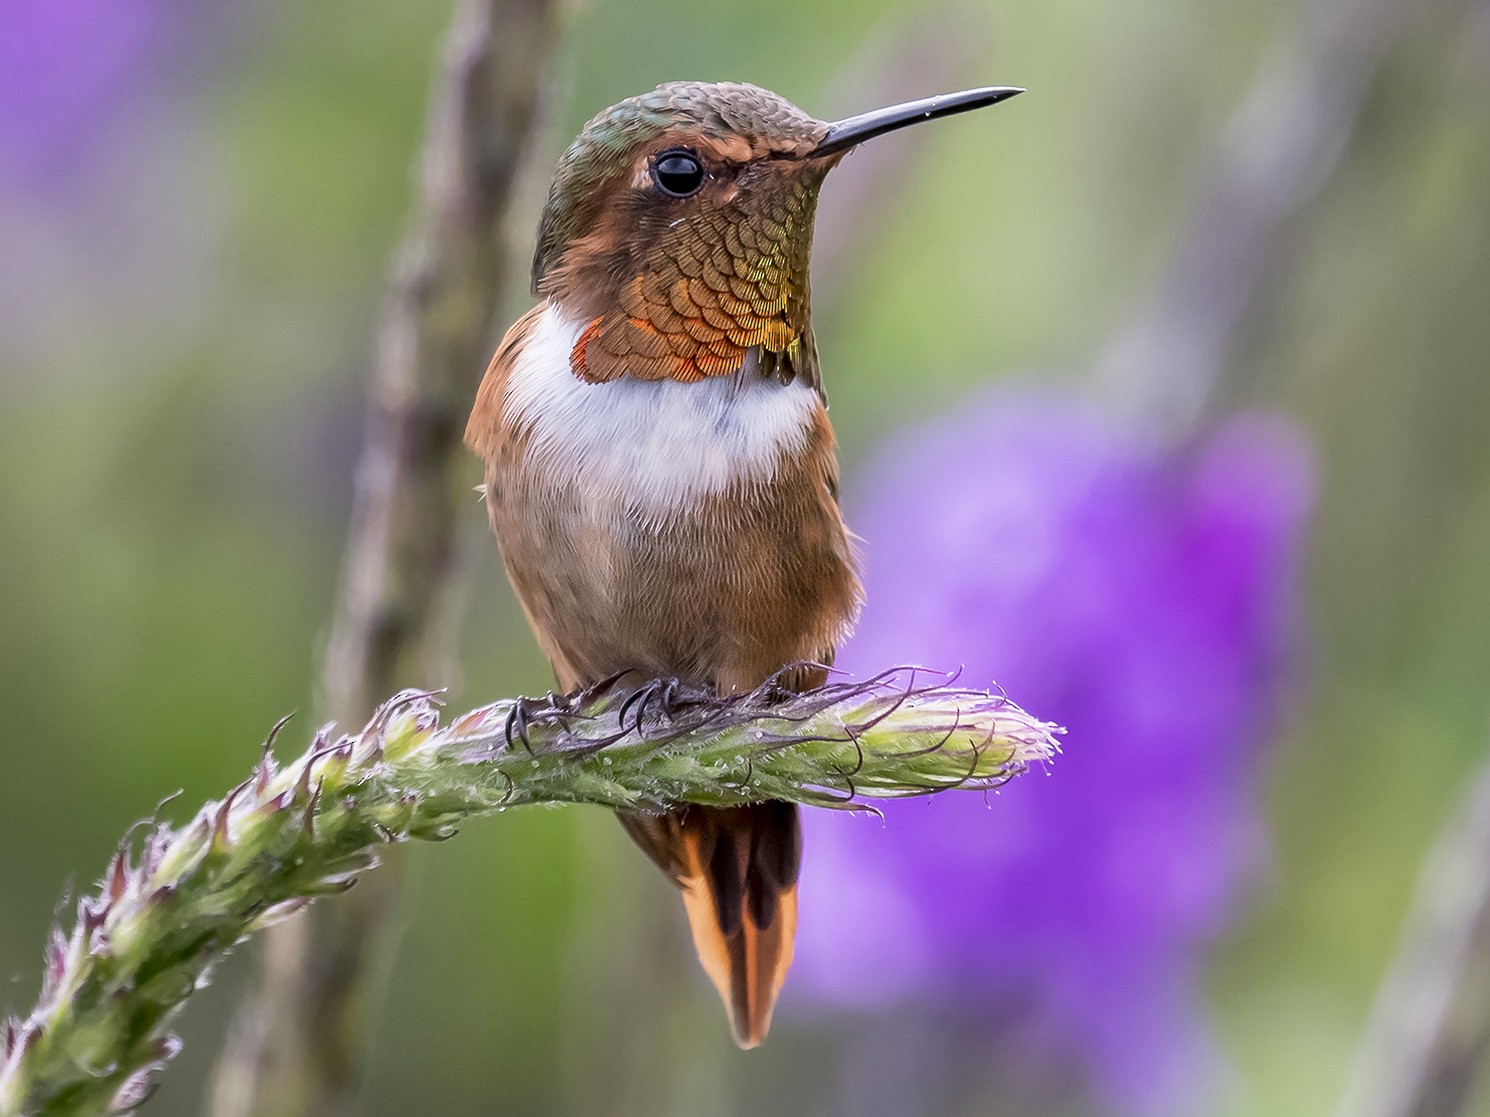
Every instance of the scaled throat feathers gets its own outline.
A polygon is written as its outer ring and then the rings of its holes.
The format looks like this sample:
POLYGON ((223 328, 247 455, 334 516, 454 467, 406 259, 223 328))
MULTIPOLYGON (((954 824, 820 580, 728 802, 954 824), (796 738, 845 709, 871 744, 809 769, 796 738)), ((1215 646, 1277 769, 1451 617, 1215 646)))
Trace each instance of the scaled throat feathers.
POLYGON ((582 379, 599 383, 623 377, 691 382, 734 375, 757 348, 760 374, 820 384, 810 325, 808 266, 817 197, 824 177, 838 157, 810 158, 828 128, 775 95, 753 86, 729 86, 733 98, 721 101, 718 86, 676 83, 621 103, 595 117, 562 157, 543 217, 533 268, 533 289, 583 325, 571 354, 571 369, 582 379), (668 152, 682 152, 702 165, 702 184, 687 197, 673 197, 657 187, 655 162, 668 152))

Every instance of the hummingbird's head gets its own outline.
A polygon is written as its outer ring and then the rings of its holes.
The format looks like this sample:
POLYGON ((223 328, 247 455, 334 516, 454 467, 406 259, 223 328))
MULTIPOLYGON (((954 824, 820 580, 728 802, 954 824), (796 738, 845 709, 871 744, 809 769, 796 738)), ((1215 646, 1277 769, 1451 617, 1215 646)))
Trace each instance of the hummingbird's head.
POLYGON ((677 82, 620 102, 593 118, 560 159, 540 226, 533 268, 533 290, 585 326, 570 356, 574 373, 590 381, 604 381, 626 374, 646 379, 694 380, 735 373, 757 347, 766 373, 817 380, 808 316, 808 264, 817 198, 824 177, 848 149, 867 138, 914 122, 994 103, 1020 90, 983 89, 901 105, 834 123, 818 121, 770 91, 749 84, 677 82))

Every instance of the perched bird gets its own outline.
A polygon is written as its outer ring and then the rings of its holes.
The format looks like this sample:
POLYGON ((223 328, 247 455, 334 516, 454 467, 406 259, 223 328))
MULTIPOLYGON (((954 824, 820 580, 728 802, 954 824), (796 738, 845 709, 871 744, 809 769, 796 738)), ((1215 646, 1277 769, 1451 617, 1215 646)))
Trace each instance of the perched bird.
MULTIPOLYGON (((620 102, 592 119, 560 159, 538 233, 531 283, 539 302, 508 330, 479 387, 465 440, 484 459, 486 505, 509 578, 562 689, 577 689, 624 672, 629 686, 667 678, 725 695, 755 688, 785 667, 780 684, 794 690, 818 686, 855 619, 861 598, 852 546, 838 507, 838 470, 810 320, 808 268, 816 203, 825 176, 855 144, 905 125, 997 103, 1021 90, 991 87, 913 102, 831 123, 816 120, 768 90, 746 84, 677 82, 620 102)), ((748 1049, 763 1041, 793 951, 801 848, 796 806, 768 802, 728 808, 688 806, 660 815, 622 814, 625 831, 681 890, 700 960, 726 1003, 736 1043, 748 1049)))

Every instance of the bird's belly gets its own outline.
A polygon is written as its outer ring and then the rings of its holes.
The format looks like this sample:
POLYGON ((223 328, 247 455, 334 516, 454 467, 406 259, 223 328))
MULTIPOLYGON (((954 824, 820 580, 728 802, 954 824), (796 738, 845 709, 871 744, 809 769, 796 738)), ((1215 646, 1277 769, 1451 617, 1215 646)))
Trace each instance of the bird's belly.
POLYGON ((622 513, 598 516, 575 541, 574 551, 590 560, 575 578, 555 569, 544 579, 556 593, 553 623, 556 642, 583 665, 583 675, 597 677, 630 668, 729 689, 753 686, 786 662, 829 658, 854 608, 853 580, 841 531, 799 494, 768 490, 747 500, 707 501, 667 521, 644 522, 622 513))
POLYGON ((732 691, 753 686, 788 662, 829 658, 857 612, 859 591, 846 534, 829 486, 833 470, 832 435, 811 388, 770 382, 689 384, 625 381, 588 386, 566 371, 561 393, 579 395, 589 407, 562 418, 550 408, 527 427, 518 451, 487 473, 490 514, 513 585, 564 687, 578 686, 627 669, 732 691))

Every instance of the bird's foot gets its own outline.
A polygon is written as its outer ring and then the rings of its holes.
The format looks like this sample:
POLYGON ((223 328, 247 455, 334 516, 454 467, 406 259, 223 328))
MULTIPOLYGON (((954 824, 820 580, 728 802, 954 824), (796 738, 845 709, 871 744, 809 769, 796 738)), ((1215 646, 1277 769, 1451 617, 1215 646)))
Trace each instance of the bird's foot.
POLYGON ((541 715, 548 715, 558 712, 554 697, 551 693, 544 698, 519 698, 514 702, 504 725, 504 735, 507 748, 512 751, 516 741, 520 741, 524 749, 531 754, 533 750, 528 735, 529 728, 535 718, 541 715))
POLYGON ((644 735, 644 721, 649 707, 655 706, 659 720, 673 720, 686 702, 685 688, 676 677, 653 679, 641 686, 626 699, 621 708, 618 719, 621 726, 625 727, 628 715, 634 711, 633 729, 639 735, 644 735))

